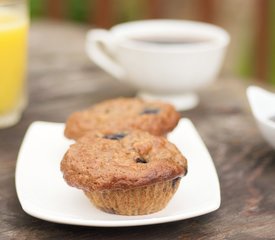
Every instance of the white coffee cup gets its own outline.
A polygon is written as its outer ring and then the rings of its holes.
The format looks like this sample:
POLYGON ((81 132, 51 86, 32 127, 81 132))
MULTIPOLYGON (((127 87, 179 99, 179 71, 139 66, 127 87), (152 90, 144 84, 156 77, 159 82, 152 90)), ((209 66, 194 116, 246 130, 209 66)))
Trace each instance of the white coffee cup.
POLYGON ((86 46, 86 50, 89 57, 99 66, 117 79, 128 83, 137 88, 140 96, 152 99, 162 99, 174 103, 178 109, 188 109, 194 107, 198 102, 198 97, 192 92, 214 81, 220 69, 224 58, 226 48, 230 40, 228 33, 221 28, 214 25, 199 22, 178 20, 145 20, 143 21, 129 22, 114 26, 109 31, 101 29, 90 30, 87 35, 86 46))

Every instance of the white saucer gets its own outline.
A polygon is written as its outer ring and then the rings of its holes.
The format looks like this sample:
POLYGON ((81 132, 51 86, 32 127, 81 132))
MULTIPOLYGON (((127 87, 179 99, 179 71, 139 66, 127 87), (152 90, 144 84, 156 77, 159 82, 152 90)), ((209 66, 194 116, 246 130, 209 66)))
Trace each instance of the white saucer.
POLYGON ((84 195, 81 191, 68 186, 63 179, 60 169, 60 162, 68 147, 72 142, 68 140, 63 136, 64 124, 59 123, 35 122, 30 126, 23 141, 19 154, 16 169, 16 189, 20 203, 25 212, 35 217, 49 221, 60 223, 77 225, 113 227, 116 226, 130 226, 145 225, 169 222, 185 219, 205 214, 213 211, 219 208, 220 204, 220 189, 217 174, 212 160, 205 146, 190 120, 186 119, 182 119, 177 127, 169 136, 169 140, 176 144, 180 151, 185 155, 188 160, 188 175, 182 179, 179 189, 166 208, 159 212, 154 214, 139 216, 122 216, 105 213, 95 208, 84 195))
POLYGON ((188 110, 195 108, 198 104, 199 102, 199 98, 197 94, 191 92, 187 93, 178 94, 168 95, 156 94, 144 92, 138 92, 137 96, 145 100, 153 101, 154 100, 158 100, 166 102, 171 104, 175 107, 177 111, 181 111, 188 110))

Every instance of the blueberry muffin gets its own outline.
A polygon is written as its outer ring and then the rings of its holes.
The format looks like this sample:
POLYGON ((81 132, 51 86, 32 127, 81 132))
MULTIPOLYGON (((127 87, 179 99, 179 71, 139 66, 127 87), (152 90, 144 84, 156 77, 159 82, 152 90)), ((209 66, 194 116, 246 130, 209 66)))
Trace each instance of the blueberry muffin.
POLYGON ((66 182, 71 186, 81 189, 96 207, 106 212, 121 215, 141 215, 148 214, 159 211, 165 207, 176 191, 180 183, 182 177, 186 175, 187 171, 187 161, 175 146, 163 137, 159 136, 155 136, 139 130, 131 130, 117 133, 105 131, 90 132, 73 144, 66 153, 61 163, 61 171, 66 182))
POLYGON ((73 113, 68 119, 66 123, 65 136, 71 139, 77 139, 83 136, 87 132, 92 130, 103 129, 129 130, 136 129, 147 131, 154 135, 164 135, 175 128, 180 118, 179 113, 169 104, 158 102, 149 102, 136 98, 118 98, 116 99, 104 101, 85 110, 73 113))

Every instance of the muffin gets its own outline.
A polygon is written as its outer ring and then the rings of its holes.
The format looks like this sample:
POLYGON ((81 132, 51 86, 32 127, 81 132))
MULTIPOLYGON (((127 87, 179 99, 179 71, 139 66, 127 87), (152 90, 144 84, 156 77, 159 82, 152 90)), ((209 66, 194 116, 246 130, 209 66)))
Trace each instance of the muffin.
POLYGON ((71 186, 81 189, 95 206, 105 212, 122 215, 142 215, 157 212, 165 207, 176 191, 180 183, 182 177, 186 175, 187 171, 187 161, 178 150, 175 145, 169 142, 164 137, 151 135, 147 132, 136 130, 122 132, 96 131, 88 133, 69 148, 61 162, 61 171, 66 182, 71 186))
POLYGON ((176 111, 172 105, 165 103, 155 101, 153 102, 149 102, 136 98, 118 98, 116 99, 104 101, 89 108, 72 114, 67 120, 65 130, 65 137, 76 140, 85 135, 86 132, 99 129, 104 129, 129 130, 136 129, 145 131, 158 136, 164 135, 175 128, 180 118, 180 114, 176 111))

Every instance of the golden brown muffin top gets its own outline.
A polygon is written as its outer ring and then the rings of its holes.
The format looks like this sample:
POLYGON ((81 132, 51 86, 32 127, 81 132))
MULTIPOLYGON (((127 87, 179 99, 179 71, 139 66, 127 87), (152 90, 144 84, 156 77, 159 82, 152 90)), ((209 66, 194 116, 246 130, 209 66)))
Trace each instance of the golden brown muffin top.
POLYGON ((101 132, 90 132, 70 147, 66 153, 61 163, 61 170, 66 181, 70 185, 86 191, 104 190, 111 189, 128 189, 147 185, 166 180, 170 180, 187 174, 187 161, 178 150, 175 145, 169 142, 163 137, 154 136, 146 132, 135 130, 127 132, 122 132, 114 133, 109 131, 101 132))
POLYGON ((164 135, 173 129, 177 124, 180 118, 179 114, 172 105, 165 103, 155 101, 153 102, 149 102, 136 98, 116 98, 118 99, 107 100, 93 106, 85 110, 73 113, 68 119, 66 123, 65 136, 75 140, 83 136, 87 132, 92 130, 103 129, 129 130, 136 129, 147 131, 154 135, 164 135))

